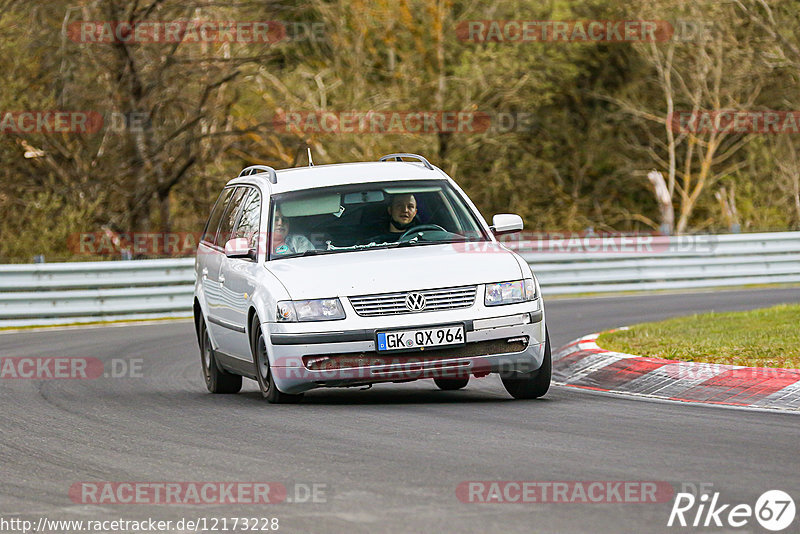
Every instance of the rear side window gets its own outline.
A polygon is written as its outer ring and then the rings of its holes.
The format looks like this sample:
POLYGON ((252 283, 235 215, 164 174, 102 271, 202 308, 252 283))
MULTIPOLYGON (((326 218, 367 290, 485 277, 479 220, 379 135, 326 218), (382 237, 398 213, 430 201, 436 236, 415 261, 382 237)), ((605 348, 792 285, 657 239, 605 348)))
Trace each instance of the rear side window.
POLYGON ((201 240, 202 241, 208 244, 213 244, 222 215, 233 192, 233 188, 224 188, 217 200, 206 224, 201 240))
POLYGON ((249 249, 257 249, 258 237, 261 209, 261 193, 252 187, 243 205, 239 222, 234 233, 234 237, 238 238, 242 237, 248 239, 249 249))
POLYGON ((227 241, 233 237, 233 232, 242 203, 245 198, 249 188, 245 187, 237 187, 234 191, 222 215, 216 235, 213 244, 222 248, 227 241))

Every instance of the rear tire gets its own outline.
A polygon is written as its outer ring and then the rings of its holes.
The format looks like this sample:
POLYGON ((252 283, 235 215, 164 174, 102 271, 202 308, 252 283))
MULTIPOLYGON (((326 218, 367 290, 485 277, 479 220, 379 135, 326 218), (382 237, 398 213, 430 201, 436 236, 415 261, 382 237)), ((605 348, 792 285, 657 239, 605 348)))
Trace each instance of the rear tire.
POLYGON ((263 396, 268 402, 276 404, 293 403, 297 403, 303 398, 303 394, 287 394, 279 391, 272 377, 271 369, 267 352, 265 341, 258 317, 254 316, 251 325, 251 345, 255 369, 255 373, 260 390, 263 396))
POLYGON ((202 317, 200 320, 200 342, 201 360, 206 387, 211 393, 218 394, 228 394, 237 393, 241 390, 242 384, 242 376, 227 372, 220 368, 211 344, 206 325, 202 317))
POLYGON ((548 390, 550 385, 552 368, 551 353, 549 334, 546 329, 546 338, 544 358, 540 369, 529 374, 519 374, 515 375, 501 376, 503 384, 509 394, 516 399, 532 399, 542 397, 548 390))
POLYGON ((453 378, 444 378, 438 377, 433 379, 438 388, 445 391, 450 391, 462 389, 467 386, 470 377, 468 375, 467 377, 453 378))

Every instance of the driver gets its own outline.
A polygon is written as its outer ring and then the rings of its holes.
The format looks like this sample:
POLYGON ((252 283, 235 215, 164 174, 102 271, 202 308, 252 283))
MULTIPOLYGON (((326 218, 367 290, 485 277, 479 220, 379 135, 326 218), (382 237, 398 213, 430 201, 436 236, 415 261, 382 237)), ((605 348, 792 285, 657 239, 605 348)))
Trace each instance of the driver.
POLYGON ((389 232, 402 234, 411 227, 419 223, 415 220, 417 213, 417 204, 416 199, 413 194, 400 194, 392 197, 391 205, 387 209, 390 216, 389 228, 389 232))
POLYGON ((370 241, 381 242, 395 242, 410 228, 419 224, 419 222, 416 217, 417 213, 417 203, 414 194, 398 194, 392 196, 390 205, 386 208, 390 218, 388 226, 388 232, 371 238, 370 241))

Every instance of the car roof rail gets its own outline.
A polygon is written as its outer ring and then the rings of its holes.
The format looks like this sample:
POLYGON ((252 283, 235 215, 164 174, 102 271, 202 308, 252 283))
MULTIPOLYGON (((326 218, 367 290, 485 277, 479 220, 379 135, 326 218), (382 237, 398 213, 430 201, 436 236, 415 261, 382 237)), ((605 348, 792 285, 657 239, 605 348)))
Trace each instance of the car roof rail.
POLYGON ((394 153, 383 156, 378 160, 382 162, 392 160, 399 161, 403 161, 402 158, 412 158, 417 160, 423 163, 426 168, 430 170, 434 170, 434 168, 430 162, 424 157, 416 154, 410 153, 394 153))
POLYGON ((239 177, 260 174, 265 172, 269 174, 269 181, 273 184, 277 184, 277 175, 275 169, 271 167, 263 165, 254 165, 245 168, 240 172, 239 177))

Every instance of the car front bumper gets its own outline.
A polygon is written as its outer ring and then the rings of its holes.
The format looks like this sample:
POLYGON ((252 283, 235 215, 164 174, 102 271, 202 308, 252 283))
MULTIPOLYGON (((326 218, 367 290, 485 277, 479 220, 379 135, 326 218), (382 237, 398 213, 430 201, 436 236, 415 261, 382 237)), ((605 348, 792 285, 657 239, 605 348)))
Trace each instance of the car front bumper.
POLYGON ((451 312, 409 316, 372 318, 357 325, 364 328, 311 331, 309 325, 319 327, 320 323, 263 323, 273 378, 278 389, 286 393, 298 393, 319 387, 347 387, 382 382, 402 382, 424 378, 458 378, 472 375, 528 373, 539 369, 543 362, 545 347, 545 323, 543 310, 539 300, 491 310, 494 315, 469 313, 456 316, 451 312), (463 346, 408 352, 376 352, 376 332, 400 328, 421 328, 458 323, 464 323, 466 342, 463 346))

